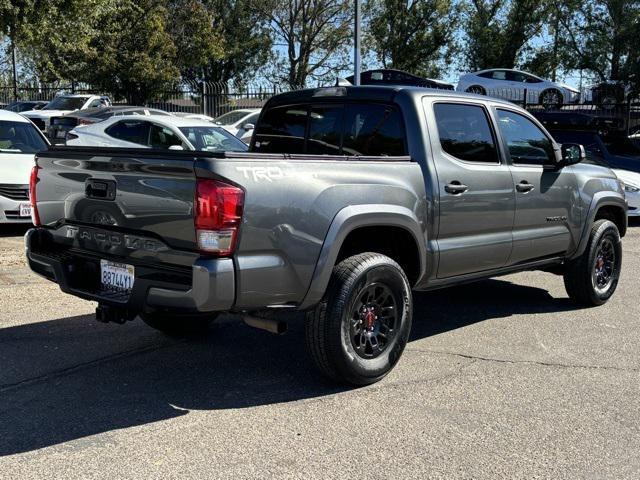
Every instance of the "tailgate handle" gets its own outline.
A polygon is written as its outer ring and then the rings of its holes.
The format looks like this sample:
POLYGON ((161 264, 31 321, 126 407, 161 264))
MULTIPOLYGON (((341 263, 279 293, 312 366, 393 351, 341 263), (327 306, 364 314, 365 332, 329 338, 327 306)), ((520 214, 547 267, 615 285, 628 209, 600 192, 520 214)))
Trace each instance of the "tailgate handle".
POLYGON ((116 194, 116 182, 112 180, 88 179, 85 182, 85 197, 104 200, 115 200, 116 194))

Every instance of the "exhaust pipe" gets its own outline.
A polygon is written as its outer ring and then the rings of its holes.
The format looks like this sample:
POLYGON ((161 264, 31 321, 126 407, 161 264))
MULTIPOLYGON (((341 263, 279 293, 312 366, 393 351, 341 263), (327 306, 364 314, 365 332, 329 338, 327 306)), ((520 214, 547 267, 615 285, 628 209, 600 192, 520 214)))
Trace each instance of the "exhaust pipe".
POLYGON ((284 334, 287 330, 287 322, 263 318, 259 317, 248 315, 243 316, 243 321, 248 325, 255 328, 265 330, 278 335, 284 334))

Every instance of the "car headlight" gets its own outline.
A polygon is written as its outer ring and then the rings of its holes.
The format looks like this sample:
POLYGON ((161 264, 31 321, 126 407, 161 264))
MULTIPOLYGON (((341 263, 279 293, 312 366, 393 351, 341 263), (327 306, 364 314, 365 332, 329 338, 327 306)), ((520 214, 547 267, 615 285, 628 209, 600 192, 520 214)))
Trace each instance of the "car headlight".
POLYGON ((625 192, 630 193, 636 193, 640 191, 640 187, 639 187, 632 185, 623 183, 624 189, 625 192))

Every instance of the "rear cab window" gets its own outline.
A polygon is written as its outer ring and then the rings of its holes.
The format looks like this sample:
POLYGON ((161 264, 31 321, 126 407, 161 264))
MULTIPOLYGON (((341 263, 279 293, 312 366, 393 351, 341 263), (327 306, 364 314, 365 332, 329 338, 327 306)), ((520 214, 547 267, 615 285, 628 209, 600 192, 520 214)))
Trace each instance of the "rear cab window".
POLYGON ((272 108, 266 111, 256 127, 252 148, 253 152, 326 155, 378 156, 407 156, 407 147, 406 132, 401 112, 395 105, 371 103, 341 103, 335 102, 327 104, 311 104, 272 108))

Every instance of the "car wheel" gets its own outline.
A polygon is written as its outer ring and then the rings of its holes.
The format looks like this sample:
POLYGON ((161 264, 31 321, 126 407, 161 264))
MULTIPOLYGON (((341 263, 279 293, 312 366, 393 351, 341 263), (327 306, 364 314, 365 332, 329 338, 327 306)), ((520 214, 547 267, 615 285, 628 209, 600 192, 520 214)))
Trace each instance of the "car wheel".
POLYGON ((218 314, 196 315, 172 314, 164 312, 155 312, 151 313, 141 313, 140 317, 147 325, 169 336, 182 336, 200 334, 206 332, 209 326, 215 319, 218 314))
POLYGON ((411 288, 407 278, 401 267, 390 258, 378 253, 364 253, 347 258, 335 267, 324 299, 311 311, 307 313, 306 328, 306 341, 308 350, 313 361, 322 374, 337 382, 360 386, 377 382, 390 372, 401 356, 409 337, 412 319, 412 301, 411 288))
POLYGON ((617 226, 609 220, 602 219, 595 222, 591 229, 589 240, 586 248, 582 255, 568 264, 564 276, 565 288, 570 298, 580 304, 587 306, 598 306, 606 303, 616 290, 621 270, 622 250, 619 232, 617 226))
POLYGON ((563 98, 562 94, 559 90, 555 89, 549 89, 542 92, 539 98, 539 102, 546 110, 553 109, 558 109, 562 107, 563 103, 563 98))
POLYGON ((466 89, 466 92, 469 93, 486 96, 486 91, 484 87, 477 85, 472 85, 466 89))

